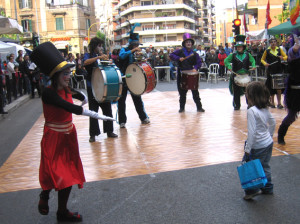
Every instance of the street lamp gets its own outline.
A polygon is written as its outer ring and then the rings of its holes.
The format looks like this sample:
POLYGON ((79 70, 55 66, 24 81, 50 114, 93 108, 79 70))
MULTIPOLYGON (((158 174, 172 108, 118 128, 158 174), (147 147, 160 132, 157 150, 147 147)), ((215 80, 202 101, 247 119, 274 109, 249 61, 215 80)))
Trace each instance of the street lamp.
POLYGON ((97 24, 101 24, 103 22, 97 22, 95 23, 94 23, 89 27, 88 32, 88 44, 90 41, 90 31, 91 27, 97 24))

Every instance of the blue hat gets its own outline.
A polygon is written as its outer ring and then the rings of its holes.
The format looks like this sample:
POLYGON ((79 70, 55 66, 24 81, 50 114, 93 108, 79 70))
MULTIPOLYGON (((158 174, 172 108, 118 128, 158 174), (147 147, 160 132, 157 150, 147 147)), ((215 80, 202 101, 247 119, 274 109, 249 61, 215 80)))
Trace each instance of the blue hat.
MULTIPOLYGON (((140 26, 142 25, 139 23, 135 23, 131 29, 129 33, 130 37, 129 38, 129 44, 130 44, 134 41, 140 42, 139 41, 139 35, 138 33, 134 33, 134 31, 135 27, 140 26)), ((129 22, 129 24, 131 28, 131 24, 129 22)))

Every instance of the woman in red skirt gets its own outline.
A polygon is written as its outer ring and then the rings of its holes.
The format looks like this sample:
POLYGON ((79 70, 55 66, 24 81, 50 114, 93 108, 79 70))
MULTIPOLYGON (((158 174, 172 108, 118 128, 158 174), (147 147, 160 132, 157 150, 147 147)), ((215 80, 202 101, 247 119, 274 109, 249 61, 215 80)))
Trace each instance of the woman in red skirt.
POLYGON ((59 52, 52 43, 47 42, 38 46, 31 54, 31 60, 40 68, 42 72, 50 77, 51 81, 51 86, 45 89, 42 95, 43 108, 45 120, 44 132, 41 144, 41 158, 39 174, 39 178, 42 189, 38 206, 39 212, 43 215, 47 215, 49 211, 48 201, 50 190, 55 189, 58 193, 58 201, 57 220, 62 221, 75 222, 82 221, 82 216, 77 213, 70 212, 67 208, 68 199, 73 185, 77 185, 81 189, 85 180, 82 164, 79 152, 76 129, 72 121, 72 113, 89 116, 97 119, 110 120, 114 119, 104 116, 102 116, 95 112, 85 109, 81 106, 74 105, 72 98, 78 99, 86 103, 86 98, 84 94, 70 89, 69 84, 71 72, 70 68, 76 64, 68 64, 63 58, 59 52))

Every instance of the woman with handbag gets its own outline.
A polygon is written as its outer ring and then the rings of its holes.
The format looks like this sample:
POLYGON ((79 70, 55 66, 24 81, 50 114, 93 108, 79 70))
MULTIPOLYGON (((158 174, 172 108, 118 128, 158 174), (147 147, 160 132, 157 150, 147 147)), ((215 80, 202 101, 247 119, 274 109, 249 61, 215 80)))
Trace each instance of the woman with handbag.
POLYGON ((271 171, 269 163, 272 155, 273 141, 273 136, 276 124, 275 120, 271 114, 268 109, 270 94, 266 86, 259 82, 251 82, 246 89, 246 94, 248 101, 249 108, 247 112, 247 121, 248 135, 244 150, 247 157, 250 155, 252 160, 259 159, 261 163, 267 178, 267 182, 265 186, 261 189, 245 190, 245 194, 244 199, 249 200, 261 192, 264 194, 273 194, 273 185, 271 179, 271 171))

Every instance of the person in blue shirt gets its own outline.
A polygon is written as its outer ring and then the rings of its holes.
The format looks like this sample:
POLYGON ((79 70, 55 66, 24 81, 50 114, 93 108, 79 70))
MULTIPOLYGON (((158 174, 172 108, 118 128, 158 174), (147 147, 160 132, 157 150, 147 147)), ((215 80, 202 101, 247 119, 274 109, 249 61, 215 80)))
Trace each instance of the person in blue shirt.
MULTIPOLYGON (((124 75, 125 75, 126 70, 129 65, 135 62, 134 54, 141 53, 141 48, 139 48, 140 43, 139 42, 139 36, 137 33, 133 33, 135 27, 139 25, 140 24, 135 24, 131 30, 130 33, 129 46, 121 49, 119 55, 119 68, 123 76, 124 75)), ((128 90, 129 90, 124 77, 123 79, 123 84, 122 93, 120 98, 118 101, 118 109, 119 123, 121 128, 125 128, 125 125, 127 121, 126 112, 126 101, 128 90)), ((138 114, 142 124, 149 124, 150 122, 149 118, 146 113, 144 108, 144 104, 141 97, 130 93, 135 106, 135 108, 138 114)))
POLYGON ((232 48, 230 48, 228 47, 228 43, 225 43, 225 48, 224 49, 227 56, 231 54, 232 52, 233 54, 233 52, 232 48))
MULTIPOLYGON (((95 37, 90 40, 89 46, 89 53, 84 53, 83 64, 86 68, 87 74, 86 78, 89 109, 93 111, 98 112, 99 107, 101 107, 103 114, 107 116, 112 117, 111 103, 109 102, 98 103, 94 97, 92 90, 91 81, 92 76, 93 68, 98 66, 97 61, 98 59, 103 60, 108 60, 108 56, 104 54, 105 55, 100 55, 100 51, 102 50, 103 42, 100 38, 95 37)), ((100 130, 98 120, 90 117, 90 124, 89 131, 90 137, 89 142, 95 142, 95 136, 100 135, 100 130)), ((107 133, 107 137, 115 138, 119 136, 113 132, 113 121, 103 121, 103 125, 104 133, 107 133)))

